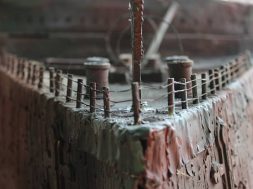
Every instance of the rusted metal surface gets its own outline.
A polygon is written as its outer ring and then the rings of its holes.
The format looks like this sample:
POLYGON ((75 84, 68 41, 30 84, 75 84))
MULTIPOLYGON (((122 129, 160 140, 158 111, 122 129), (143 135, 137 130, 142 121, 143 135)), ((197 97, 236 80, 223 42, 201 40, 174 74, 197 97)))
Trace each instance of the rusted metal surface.
MULTIPOLYGON (((110 64, 108 59, 107 58, 97 57, 89 57, 91 58, 87 58, 84 64, 86 73, 87 81, 88 86, 91 82, 95 82, 97 86, 97 89, 100 90, 104 87, 109 87, 109 74, 110 64)), ((98 97, 101 98, 102 98, 102 93, 98 93, 98 97)), ((89 90, 87 90, 87 97, 89 93, 89 90)))
POLYGON ((144 0, 131 0, 130 2, 131 10, 130 15, 131 13, 131 19, 132 29, 131 33, 132 39, 132 66, 133 82, 138 82, 140 85, 141 79, 141 62, 143 58, 143 23, 144 19, 143 15, 144 7, 144 0))

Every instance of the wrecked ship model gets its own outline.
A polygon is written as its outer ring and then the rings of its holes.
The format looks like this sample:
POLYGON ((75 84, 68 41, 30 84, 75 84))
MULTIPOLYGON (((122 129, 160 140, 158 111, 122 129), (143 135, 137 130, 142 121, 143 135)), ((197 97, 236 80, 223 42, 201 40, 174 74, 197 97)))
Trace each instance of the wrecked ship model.
POLYGON ((141 80, 141 62, 143 58, 142 30, 143 18, 143 0, 131 0, 132 45, 133 55, 131 63, 133 68, 131 85, 110 84, 108 76, 110 71, 109 59, 93 57, 85 59, 86 77, 73 75, 51 67, 47 71, 42 63, 19 57, 10 53, 1 52, 0 65, 0 139, 3 146, 0 150, 0 173, 5 176, 0 178, 0 186, 4 188, 58 188, 119 189, 123 188, 130 189, 213 188, 252 188, 252 152, 250 148, 252 144, 252 124, 253 90, 251 86, 253 70, 250 53, 246 52, 228 62, 220 62, 218 66, 200 73, 192 72, 193 61, 185 56, 168 57, 166 61, 168 68, 166 81, 162 83, 146 83, 141 80))

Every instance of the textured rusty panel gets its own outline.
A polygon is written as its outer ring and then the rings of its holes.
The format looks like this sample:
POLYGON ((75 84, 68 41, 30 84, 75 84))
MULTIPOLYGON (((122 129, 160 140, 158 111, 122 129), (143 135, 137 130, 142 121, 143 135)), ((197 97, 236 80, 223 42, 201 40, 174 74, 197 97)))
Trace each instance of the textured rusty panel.
POLYGON ((155 188, 159 189, 176 188, 252 188, 252 160, 253 154, 251 148, 252 144, 252 101, 253 91, 251 87, 253 69, 245 74, 236 82, 229 86, 230 87, 217 95, 220 96, 211 102, 207 103, 205 109, 201 108, 197 108, 185 114, 181 117, 175 118, 176 121, 164 123, 166 125, 166 129, 151 132, 147 142, 148 146, 146 151, 147 167, 146 178, 147 176, 146 188, 155 188))

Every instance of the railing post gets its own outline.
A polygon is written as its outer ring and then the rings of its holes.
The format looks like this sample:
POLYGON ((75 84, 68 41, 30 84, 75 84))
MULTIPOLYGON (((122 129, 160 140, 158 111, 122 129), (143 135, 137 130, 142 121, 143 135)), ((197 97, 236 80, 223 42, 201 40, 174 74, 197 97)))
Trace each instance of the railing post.
MULTIPOLYGON (((36 85, 35 84, 37 77, 37 65, 35 64, 33 65, 32 78, 32 83, 31 81, 32 85, 36 85)), ((20 67, 22 68, 22 63, 20 67)), ((22 70, 21 68, 21 72, 22 74, 22 70)))
POLYGON ((67 91, 66 98, 66 102, 70 102, 72 97, 72 90, 73 80, 73 76, 70 74, 68 74, 67 86, 67 90, 65 91, 67 91))
POLYGON ((96 84, 95 82, 91 82, 90 85, 90 113, 92 113, 96 112, 96 84))
POLYGON ((44 74, 44 67, 40 67, 39 72, 39 78, 38 87, 40 90, 43 86, 44 74))
POLYGON ((223 66, 220 66, 221 74, 221 85, 223 89, 226 85, 226 71, 225 66, 221 65, 223 66))
POLYGON ((132 94, 133 104, 134 120, 134 124, 137 125, 135 124, 139 124, 141 123, 140 110, 141 106, 140 108, 140 96, 139 91, 140 93, 139 87, 139 83, 137 82, 133 82, 132 85, 132 94))
POLYGON ((229 84, 230 82, 230 74, 231 76, 230 71, 230 67, 228 63, 226 66, 226 83, 229 84))
POLYGON ((215 94, 216 92, 215 84, 214 75, 214 70, 209 70, 209 78, 210 88, 211 94, 215 94))
POLYGON ((103 94, 104 108, 104 117, 106 118, 110 118, 110 104, 109 89, 107 87, 103 87, 103 94))
POLYGON ((192 75, 191 76, 192 86, 192 90, 193 104, 198 104, 199 102, 198 92, 197 83, 197 76, 198 75, 194 74, 192 75))
POLYGON ((76 104, 76 108, 81 108, 82 101, 82 97, 83 85, 83 80, 82 79, 78 79, 77 84, 77 91, 76 104))
POLYGON ((50 84, 49 88, 50 86, 50 93, 54 93, 54 83, 55 85, 54 79, 54 75, 55 69, 52 67, 49 68, 49 72, 50 82, 49 80, 50 84))
POLYGON ((61 79, 62 71, 61 70, 57 70, 56 72, 55 81, 55 95, 57 98, 60 94, 61 86, 61 79))
POLYGON ((215 69, 214 71, 215 75, 214 73, 215 77, 215 87, 218 92, 221 88, 220 87, 220 74, 219 69, 215 69))
POLYGON ((206 73, 202 73, 201 75, 201 79, 202 93, 202 99, 205 100, 207 99, 207 74, 206 73))
MULTIPOLYGON (((21 79, 23 79, 24 81, 25 77, 25 63, 24 59, 22 59, 20 60, 21 66, 21 79)), ((17 61, 18 61, 18 60, 17 59, 17 61)))
POLYGON ((229 63, 230 67, 230 79, 233 80, 234 78, 235 72, 234 63, 232 62, 229 63))
POLYGON ((188 109, 188 105, 187 90, 186 80, 185 78, 181 78, 180 80, 181 84, 180 83, 181 87, 180 87, 182 91, 181 92, 181 97, 182 109, 188 109))
POLYGON ((174 105, 175 99, 175 93, 174 82, 174 78, 168 78, 167 84, 168 86, 167 90, 168 94, 168 114, 169 116, 174 115, 175 111, 175 103, 174 105))
MULTIPOLYGON (((31 78, 31 62, 28 62, 27 73, 27 82, 29 85, 31 78)), ((20 73, 20 62, 18 62, 18 69, 17 73, 20 73)))

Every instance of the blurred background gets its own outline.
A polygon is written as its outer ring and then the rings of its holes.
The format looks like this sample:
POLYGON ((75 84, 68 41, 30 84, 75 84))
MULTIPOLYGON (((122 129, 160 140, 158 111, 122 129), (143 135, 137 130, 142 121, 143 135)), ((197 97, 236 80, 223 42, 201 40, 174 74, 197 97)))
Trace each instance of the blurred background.
MULTIPOLYGON (((0 0, 0 43, 2 48, 18 55, 46 62, 70 63, 77 64, 81 62, 88 56, 101 56, 109 58, 112 64, 117 65, 127 58, 131 52, 131 42, 129 2, 120 0, 18 0, 0 0)), ((156 50, 150 54, 158 55, 159 59, 167 56, 176 55, 185 55, 199 59, 211 60, 220 57, 229 57, 239 53, 247 49, 251 50, 253 41, 253 29, 252 25, 253 13, 253 3, 249 0, 179 0, 175 7, 175 2, 168 0, 145 0, 144 23, 144 49, 146 53, 152 45, 156 44, 156 50), (161 32, 161 25, 166 24, 168 26, 161 32), (160 35, 161 41, 157 42, 154 38, 160 35), (166 13, 170 14, 168 19, 166 13)))

